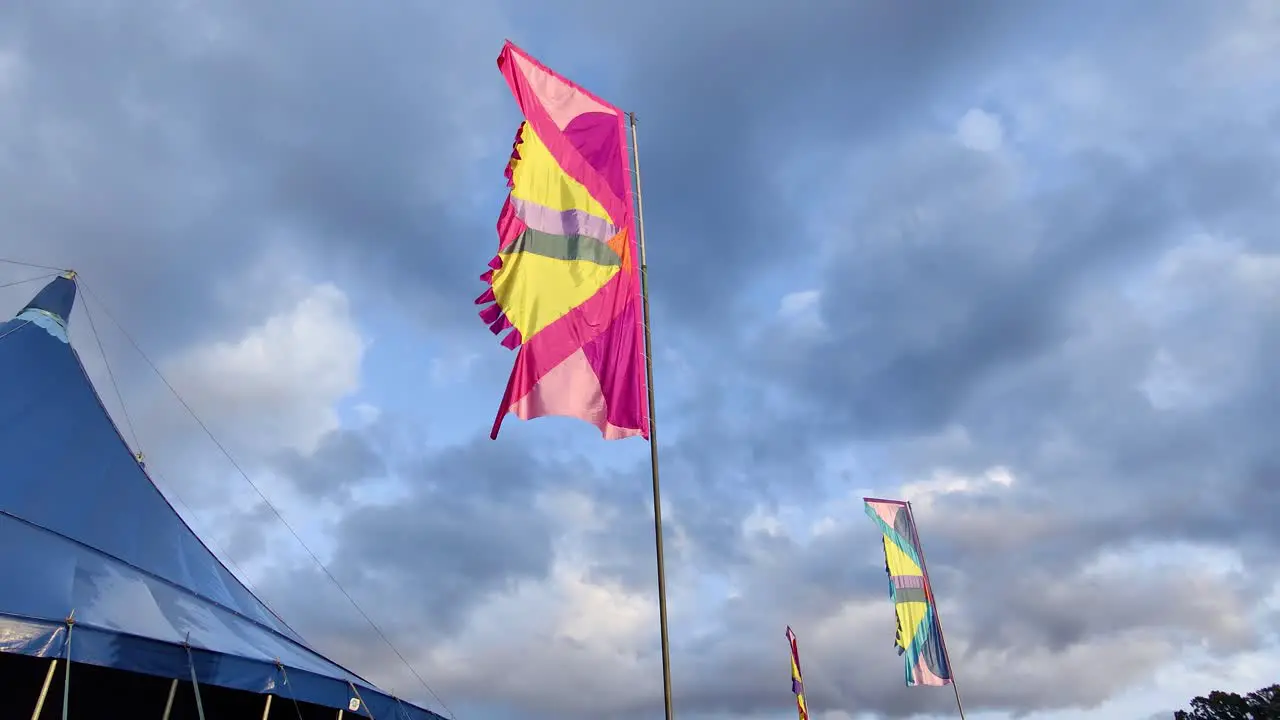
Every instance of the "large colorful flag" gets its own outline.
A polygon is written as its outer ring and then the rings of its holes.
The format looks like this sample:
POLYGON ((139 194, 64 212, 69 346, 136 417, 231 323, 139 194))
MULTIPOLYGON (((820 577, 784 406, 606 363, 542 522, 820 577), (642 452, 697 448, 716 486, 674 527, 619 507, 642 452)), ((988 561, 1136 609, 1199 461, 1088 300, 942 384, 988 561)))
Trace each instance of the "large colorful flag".
POLYGON ((905 679, 907 685, 943 686, 952 683, 952 675, 937 619, 937 613, 930 582, 924 567, 918 536, 910 510, 905 502, 899 501, 864 498, 866 512, 882 531, 887 571, 890 582, 890 595, 895 605, 897 620, 896 645, 905 662, 905 679))
POLYGON ((497 62, 525 118, 519 126, 506 172, 510 192, 498 220, 499 249, 482 278, 491 285, 475 302, 484 306, 479 314, 495 335, 507 332, 501 344, 519 351, 490 437, 496 438, 507 412, 526 420, 551 415, 576 417, 596 425, 606 439, 649 435, 649 425, 634 192, 627 138, 627 114, 544 66, 515 45, 507 41, 497 62))
POLYGON ((792 692, 796 695, 797 708, 800 720, 808 720, 807 703, 805 697, 799 657, 797 639, 789 625, 786 630, 786 636, 789 642, 791 655, 792 692))

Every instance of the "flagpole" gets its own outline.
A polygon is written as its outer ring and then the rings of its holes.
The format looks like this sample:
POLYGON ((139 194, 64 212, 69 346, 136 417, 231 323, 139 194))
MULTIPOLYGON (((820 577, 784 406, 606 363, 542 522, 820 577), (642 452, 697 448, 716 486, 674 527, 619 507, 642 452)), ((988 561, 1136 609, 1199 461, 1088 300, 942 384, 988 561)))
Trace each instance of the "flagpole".
POLYGON ((629 113, 630 128, 636 177, 637 227, 643 309, 643 321, 649 416, 649 436, 651 463, 658 593, 664 696, 665 719, 670 720, 674 719, 672 692, 663 534, 655 412, 655 396, 653 378, 653 355, 650 325, 650 311, 639 155, 638 149, 636 113, 629 113))
POLYGON ((949 654, 937 604, 933 596, 931 580, 930 581, 923 546, 919 537, 918 530, 911 503, 907 500, 906 505, 911 524, 914 543, 920 555, 921 569, 926 579, 926 592, 934 611, 934 620, 937 626, 941 646, 951 677, 951 683, 957 704, 960 719, 964 720, 965 715, 958 688, 955 669, 949 654))

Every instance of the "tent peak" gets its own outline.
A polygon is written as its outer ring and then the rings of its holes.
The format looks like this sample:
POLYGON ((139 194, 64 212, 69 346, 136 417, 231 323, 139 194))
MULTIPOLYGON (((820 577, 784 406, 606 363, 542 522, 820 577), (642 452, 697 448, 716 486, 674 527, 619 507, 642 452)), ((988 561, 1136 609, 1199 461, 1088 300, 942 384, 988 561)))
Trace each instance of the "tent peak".
POLYGON ((67 271, 51 281, 23 308, 18 317, 26 316, 30 318, 33 311, 51 316, 65 327, 70 317, 76 295, 76 273, 72 271, 67 271))

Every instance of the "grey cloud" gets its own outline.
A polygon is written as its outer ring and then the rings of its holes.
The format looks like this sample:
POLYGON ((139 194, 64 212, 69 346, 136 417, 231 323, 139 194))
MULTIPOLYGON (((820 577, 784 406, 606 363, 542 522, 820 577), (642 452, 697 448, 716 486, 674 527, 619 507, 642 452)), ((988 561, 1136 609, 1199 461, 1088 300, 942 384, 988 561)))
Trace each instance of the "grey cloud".
MULTIPOLYGON (((1275 379, 1265 363, 1267 338, 1275 335, 1275 313, 1237 301, 1218 302, 1204 298, 1197 300, 1204 310, 1223 319, 1200 325, 1175 324, 1156 337, 1125 319, 1094 319, 1095 338, 1076 342, 1076 346, 1021 377, 1006 378, 998 387, 979 394, 963 420, 989 461, 1007 461, 1040 481, 1039 493, 1055 487, 1073 487, 1082 501, 1073 507, 1082 519, 1099 511, 1087 498, 1104 498, 1114 510, 1103 513, 1115 521, 1130 513, 1121 530, 1156 537, 1199 537, 1212 540, 1242 541, 1270 531, 1270 524, 1246 509, 1264 506, 1269 496, 1264 470, 1274 463, 1274 447, 1261 431, 1275 414, 1275 379), (1225 396, 1160 410, 1137 387, 1161 349, 1175 352, 1183 341, 1208 354, 1209 368, 1225 359, 1235 369, 1224 375, 1210 374, 1197 392, 1212 396, 1215 385, 1227 387, 1225 396), (1259 331, 1243 342, 1214 342, 1233 323, 1259 331), (1015 408, 1014 423, 991 411, 997 403, 1006 411, 1015 408), (1034 401, 1018 410, 1017 398, 1034 401), (1054 386, 1052 393, 1034 390, 1054 386)), ((1239 281, 1207 267, 1197 274, 1204 281, 1234 284, 1239 281)))
MULTIPOLYGON (((1246 557, 1262 560, 1249 546, 1275 547, 1269 504, 1274 446, 1256 433, 1274 420, 1276 375, 1264 361, 1278 322, 1273 311, 1239 299, 1240 280, 1206 265, 1187 274, 1214 288, 1187 301, 1199 315, 1160 329, 1133 315, 1133 300, 1114 286, 1150 272, 1153 259, 1198 228, 1223 234, 1245 233, 1238 244, 1261 252, 1275 245, 1270 225, 1271 160, 1256 124, 1205 123, 1174 147, 1150 148, 1140 163, 1096 153, 1067 158, 1066 179, 1038 198, 1008 195, 1008 169, 974 153, 940 143, 876 153, 866 193, 855 195, 851 238, 839 238, 823 290, 825 335, 763 348, 762 378, 783 378, 805 393, 806 407, 775 422, 798 423, 830 437, 882 440, 906 478, 941 466, 971 472, 1005 464, 1019 478, 1014 488, 980 498, 943 500, 931 544, 936 576, 958 578, 961 614, 951 626, 990 645, 989 668, 1005 667, 995 649, 1067 653, 1122 634, 1129 639, 1105 671, 1077 673, 1070 691, 1054 689, 1061 678, 1039 678, 1009 691, 993 682, 976 693, 979 706, 1027 711, 1057 705, 1092 706, 1167 659, 1179 642, 1204 640, 1230 654, 1258 642, 1231 620, 1254 610, 1251 584, 1230 595, 1166 578, 1156 583, 1165 606, 1152 610, 1143 596, 1098 595, 1087 579, 1055 587, 1105 548, 1120 549, 1135 541, 1190 540, 1243 549, 1246 557), (1207 407, 1157 409, 1139 387, 1159 351, 1184 340, 1206 354, 1231 356, 1230 394, 1207 407), (948 533, 946 518, 984 504, 1003 517, 948 533), (964 427, 966 442, 930 449, 921 436, 964 427)), ((909 708, 880 695, 869 704, 898 715, 909 708)), ((869 695, 861 693, 844 707, 868 707, 869 695)), ((1167 288, 1166 303, 1186 290, 1167 288)))
POLYGON ((1066 584, 1053 573, 1029 568, 1012 577, 1009 572, 985 577, 986 590, 971 587, 966 594, 971 598, 985 596, 986 602, 968 610, 972 624, 967 635, 978 640, 969 645, 970 653, 995 652, 1038 647, 1056 655, 1100 638, 1155 630, 1172 643, 1204 644, 1213 649, 1230 653, 1254 648, 1260 640, 1248 619, 1255 588, 1247 577, 1233 575, 1224 580, 1190 570, 1186 574, 1136 569, 1130 573, 1085 574, 1066 584))
POLYGON ((776 370, 793 374, 800 388, 859 433, 870 435, 915 434, 937 430, 962 407, 969 393, 993 375, 1033 361, 1068 338, 1065 313, 1082 279, 1113 272, 1117 262, 1168 241, 1168 194, 1160 185, 1163 169, 1137 173, 1108 158, 1081 158, 1080 174, 1067 191, 1027 203, 1019 196, 1013 171, 997 160, 943 141, 927 141, 883 160, 892 170, 867 180, 880 188, 858 202, 866 211, 855 216, 851 236, 831 258, 822 296, 822 317, 829 329, 826 338, 801 357, 784 350, 776 370))
MULTIPOLYGON (((480 600, 524 580, 540 580, 549 572, 555 535, 553 519, 535 504, 537 490, 570 469, 538 461, 526 449, 512 443, 497 444, 485 439, 406 462, 400 480, 403 488, 388 499, 357 502, 331 529, 336 549, 327 566, 345 587, 356 588, 356 596, 383 608, 405 607, 415 628, 429 630, 433 642, 457 632, 466 616, 480 600)), ((368 461, 368 448, 356 442, 321 448, 318 453, 342 464, 368 461)), ((276 589, 278 598, 290 594, 286 587, 276 589)))
POLYGON ((350 490, 364 482, 384 477, 388 467, 370 435, 379 431, 379 427, 355 430, 340 428, 326 434, 312 453, 305 454, 293 449, 287 450, 278 458, 277 463, 280 472, 294 482, 301 491, 318 498, 344 499, 349 496, 350 490))
MULTIPOLYGON (((1091 531, 1064 527, 1056 514, 1039 523, 1009 524, 1009 508, 996 503, 976 502, 960 523, 949 522, 944 507, 928 528, 933 569, 972 707, 1023 712, 1050 707, 1090 707, 1144 676, 1181 648, 1203 643, 1226 655, 1257 646, 1258 640, 1242 617, 1249 612, 1251 585, 1239 580, 1225 584, 1178 570, 1082 575, 1082 564, 1098 546, 1087 541, 1055 570, 1035 566, 1042 552, 1091 531), (985 538, 958 552, 966 538, 985 538)), ((855 516, 846 525, 803 546, 785 538, 738 533, 733 562, 717 566, 716 555, 680 556, 671 566, 677 574, 696 566, 726 576, 740 588, 740 596, 721 607, 713 633, 676 626, 677 699, 684 713, 746 715, 786 708, 784 669, 774 660, 782 641, 774 637, 786 623, 827 624, 851 603, 869 603, 872 611, 855 615, 856 624, 828 636, 801 629, 814 707, 875 709, 895 718, 945 710, 949 700, 943 693, 901 688, 900 662, 892 650, 892 613, 874 529, 855 516)), ((535 580, 545 576, 549 554, 539 539, 556 533, 531 516, 527 492, 550 476, 563 478, 575 471, 545 464, 523 477, 513 471, 529 459, 480 440, 423 463, 440 474, 421 474, 422 486, 408 502, 363 508, 342 521, 336 571, 396 637, 439 638, 454 629, 468 606, 516 578, 535 580), (460 499, 446 499, 431 478, 445 480, 460 499), (496 490, 506 502, 484 498, 496 490)), ((323 614, 302 613, 325 647, 344 648, 370 667, 395 676, 396 660, 372 646, 360 624, 332 607, 323 614)), ((614 547, 626 553, 612 556, 637 582, 652 582, 651 536, 638 507, 623 508, 637 524, 614 547)), ((616 704, 603 694, 594 699, 622 717, 643 717, 656 709, 644 701, 616 704)), ((602 502, 619 495, 601 494, 603 483, 634 477, 579 469, 602 502)), ((451 696, 447 685, 440 690, 455 703, 494 702, 497 697, 451 696)), ((549 688, 545 708, 557 707, 560 695, 549 688)), ((656 647, 635 649, 654 663, 656 647)), ((701 525, 686 527, 701 542, 701 525)), ((561 704, 560 715, 577 712, 561 704)))
MULTIPOLYGON (((1240 305, 1228 274, 1210 268, 1195 281, 1223 283, 1191 300, 1199 316, 1174 327, 1152 329, 1125 314, 1131 300, 1107 287, 1151 267, 1150 258, 1199 227, 1221 232, 1249 228, 1245 246, 1260 249, 1275 242, 1267 227, 1270 211, 1259 195, 1275 184, 1258 153, 1235 152, 1240 138, 1262 139, 1254 129, 1211 151, 1190 144, 1159 152, 1139 166, 1102 156, 1079 156, 1063 188, 1028 200, 1010 195, 1009 169, 975 153, 934 141, 892 154, 877 165, 896 168, 872 178, 873 190, 858 203, 851 241, 841 241, 822 294, 826 334, 797 351, 786 345, 767 348, 762 372, 787 376, 809 398, 812 417, 837 418, 837 424, 812 422, 814 430, 849 430, 865 438, 911 437, 960 424, 970 433, 971 448, 946 458, 969 467, 1012 462, 1038 479, 1103 493, 1139 496, 1152 486, 1138 480, 1112 485, 1120 477, 1161 476, 1190 502, 1204 497, 1205 478, 1221 474, 1187 462, 1240 453, 1244 441, 1253 449, 1252 465, 1266 466, 1268 451, 1251 433, 1270 415, 1272 372, 1252 361, 1257 343, 1275 324, 1274 311, 1240 305), (1223 405, 1199 412, 1157 410, 1139 388, 1159 349, 1184 337, 1204 353, 1230 353, 1255 376, 1223 405), (1242 340, 1250 345, 1204 344, 1207 327, 1228 344, 1242 340), (1058 457, 1049 456, 1047 441, 1059 439, 1058 457), (1240 327, 1240 334, 1222 335, 1222 327, 1240 327), (973 446, 981 449, 982 460, 967 456, 973 446), (1226 425, 1227 417, 1244 420, 1244 425, 1226 425)), ((1252 466, 1227 471, 1250 477, 1252 466)), ((1216 127, 1208 125, 1204 138, 1218 137, 1216 127)))
POLYGON ((348 584, 381 594, 414 599, 414 605, 443 636, 458 630, 464 613, 485 597, 523 579, 540 579, 547 574, 552 558, 550 523, 523 506, 503 505, 486 500, 455 500, 442 493, 440 497, 394 507, 372 507, 348 513, 338 531, 344 539, 335 569, 348 584))
MULTIPOLYGON (((978 571, 963 568, 970 582, 958 587, 945 572, 934 572, 943 601, 944 620, 969 707, 1020 712, 1096 704, 1167 660, 1179 645, 1196 646, 1203 642, 1227 654, 1255 647, 1259 641, 1246 616, 1250 598, 1244 589, 1224 595, 1222 585, 1204 576, 1188 578, 1177 570, 1104 575, 1028 573, 978 577, 978 571)), ((883 602, 881 614, 836 637, 825 637, 816 629, 798 626, 814 708, 874 709, 895 718, 947 710, 950 692, 901 687, 901 665, 892 648, 892 609, 883 593, 883 570, 877 583, 863 578, 860 589, 840 591, 844 602, 883 602)), ((768 632, 805 613, 792 595, 773 602, 754 592, 730 606, 730 631, 715 636, 718 645, 697 663, 710 675, 686 691, 693 707, 746 713, 753 708, 772 707, 782 711, 786 701, 773 686, 786 679, 770 660, 778 651, 768 632)), ((829 548, 813 548, 815 557, 830 553, 829 548)), ((809 616, 831 618, 833 610, 809 616)))
POLYGON ((576 9, 577 27, 597 27, 622 21, 639 31, 629 36, 607 35, 610 44, 622 41, 629 60, 616 100, 639 111, 646 217, 657 310, 672 321, 720 321, 738 311, 743 287, 755 283, 759 268, 803 265, 809 241, 798 235, 799 203, 809 194, 786 181, 785 164, 797 153, 822 164, 851 137, 880 138, 952 75, 969 71, 992 58, 1011 19, 1026 13, 1023 5, 993 2, 953 10, 922 3, 816 3, 802 7, 780 1, 744 4, 712 3, 674 7, 661 4, 627 7, 626 12, 606 4, 576 9))
POLYGON ((498 123, 499 84, 471 82, 479 74, 489 81, 503 18, 497 7, 473 3, 457 11, 369 8, 352 15, 342 4, 232 3, 200 8, 145 2, 103 9, 91 19, 74 3, 9 3, 0 13, 0 48, 17 58, 15 76, 0 124, 9 151, 0 162, 3 213, 9 221, 3 255, 27 255, 37 262, 75 266, 155 353, 191 337, 196 316, 202 329, 221 319, 210 314, 222 284, 273 245, 303 246, 306 261, 328 267, 348 260, 352 281, 375 285, 382 300, 410 298, 439 325, 458 315, 452 306, 465 302, 492 238, 491 224, 459 211, 475 166, 472 143, 443 141, 498 123), (388 299, 378 277, 406 277, 388 299))
MULTIPOLYGON (((1006 372, 984 376, 925 426, 892 428, 904 454, 921 431, 957 421, 969 429, 971 443, 958 455, 915 457, 902 467, 962 462, 975 470, 1004 462, 1025 485, 967 500, 943 499, 927 539, 939 592, 949 598, 948 633, 961 647, 970 707, 1025 712, 1054 707, 1091 708, 1153 672, 1182 649, 1205 643, 1226 656, 1258 645, 1238 622, 1253 604, 1247 582, 1228 594, 1220 584, 1166 575, 1109 578, 1105 587, 1079 571, 1104 548, 1122 549, 1132 539, 1242 539, 1240 504, 1185 505, 1180 495, 1206 496, 1224 488, 1251 488, 1255 508, 1269 497, 1266 474, 1213 473, 1213 485, 1196 484, 1223 440, 1204 440, 1202 432, 1222 418, 1198 412, 1183 418, 1161 418, 1132 386, 1154 346, 1121 311, 1082 327, 1079 319, 1117 299, 1077 278, 1078 286, 1038 308, 1058 318, 1057 337, 1026 356, 1005 357, 1006 372), (1211 534, 1193 525, 1221 512, 1211 534), (1165 482, 1175 489, 1150 497, 1165 482), (1100 509, 1099 493, 1111 493, 1100 509)), ((780 538, 744 538, 740 522, 757 503, 769 508, 789 491, 818 488, 812 442, 797 442, 789 458, 778 437, 799 438, 810 425, 787 402, 735 423, 759 396, 727 381, 727 400, 717 401, 712 380, 703 415, 691 415, 664 449, 673 525, 686 533, 688 548, 669 557, 670 567, 703 568, 730 576, 750 589, 724 607, 716 632, 698 640, 677 640, 678 702, 685 713, 746 715, 786 709, 784 672, 771 661, 781 643, 769 635, 794 618, 827 619, 849 601, 882 601, 884 620, 808 652, 814 707, 876 710, 894 718, 946 710, 946 694, 900 688, 900 662, 891 651, 891 616, 873 534, 850 530, 803 548, 780 538)), ((623 576, 637 590, 652 581, 651 539, 644 507, 644 473, 592 473, 589 485, 598 497, 626 510, 626 525, 599 538, 605 576, 623 576)), ((466 540, 482 550, 475 577, 489 583, 534 557, 491 538, 466 540), (514 566, 490 573, 488 563, 501 554, 514 566)), ((447 602, 460 602, 444 581, 399 586, 439 617, 450 617, 447 602)), ((1251 393, 1228 400, 1251 418, 1266 418, 1270 396, 1251 393)), ((656 707, 631 701, 613 706, 620 716, 644 716, 656 707)), ((814 358, 801 371, 817 374, 832 356, 814 358)), ((364 546, 351 557, 375 558, 380 550, 364 546)), ((516 492, 481 480, 479 490, 516 492)), ((446 575, 464 576, 453 561, 446 561, 446 575)), ((826 396, 844 398, 848 392, 832 385, 826 396)), ((463 538, 448 530, 429 538, 463 538)), ((1249 446, 1227 445, 1232 457, 1249 446)), ((921 380, 908 375, 899 391, 921 380)), ((403 573, 404 563, 385 570, 403 573)))
MULTIPOLYGON (((1090 708, 1153 670, 1181 648, 1205 642, 1227 654, 1254 647, 1258 641, 1242 613, 1249 603, 1243 590, 1224 599, 1221 585, 1200 579, 1188 583, 1178 570, 1132 574, 1036 574, 1017 587, 1003 587, 998 577, 963 588, 943 581, 947 574, 938 572, 939 591, 951 597, 943 606, 958 673, 963 673, 965 694, 970 707, 1023 713, 1055 707, 1090 708), (965 641, 995 630, 999 635, 980 645, 965 641), (994 618, 993 624, 974 625, 971 619, 983 612, 994 618), (1118 587, 1136 578, 1138 582, 1132 591, 1118 587), (1167 606, 1153 609, 1153 595, 1167 606)), ((677 699, 683 713, 746 716, 789 709, 781 628, 791 622, 799 633, 811 706, 815 710, 875 711, 892 718, 945 712, 953 701, 948 690, 902 687, 901 662, 892 649, 893 611, 884 593, 883 569, 860 569, 855 587, 824 586, 840 604, 822 608, 806 603, 803 596, 823 586, 822 579, 804 582, 781 566, 761 565, 738 599, 728 602, 718 616, 716 631, 677 644, 677 699), (846 602, 870 608, 853 616, 853 624, 823 631, 846 602)), ((796 564, 828 561, 832 547, 791 548, 789 554, 796 564)), ((657 709, 649 706, 633 708, 635 718, 657 709)))
MULTIPOLYGON (((238 559, 250 559, 259 557, 270 550, 268 532, 278 524, 276 512, 266 504, 259 502, 248 512, 236 513, 224 523, 234 529, 226 543, 213 548, 216 554, 231 565, 243 580, 244 576, 237 564, 238 559)), ((205 534, 200 534, 207 543, 211 539, 205 534)), ((202 514, 201 518, 207 520, 208 516, 202 514)), ((189 515, 191 510, 184 508, 189 515)))

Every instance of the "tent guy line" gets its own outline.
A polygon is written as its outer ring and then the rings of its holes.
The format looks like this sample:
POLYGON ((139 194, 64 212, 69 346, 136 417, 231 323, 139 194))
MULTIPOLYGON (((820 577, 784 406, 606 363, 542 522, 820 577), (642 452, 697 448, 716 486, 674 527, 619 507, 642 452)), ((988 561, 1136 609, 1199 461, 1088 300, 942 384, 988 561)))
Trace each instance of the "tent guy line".
MULTIPOLYGON (((91 315, 87 285, 81 284, 86 293, 83 303, 78 303, 87 319, 102 361, 110 376, 121 411, 125 417, 133 442, 133 449, 139 462, 145 465, 145 453, 140 436, 136 431, 127 409, 122 392, 117 384, 101 339, 91 315)), ((203 527, 209 527, 204 518, 178 491, 176 485, 170 482, 165 474, 159 467, 147 465, 147 472, 159 478, 166 497, 184 508, 184 517, 196 521, 203 527)), ((212 546, 220 560, 229 565, 234 575, 256 596, 260 595, 256 585, 248 579, 248 574, 211 533, 198 535, 202 542, 212 546)), ((267 609, 285 626, 293 628, 268 605, 267 609)), ((107 313, 105 306, 100 306, 103 313, 107 313)), ((100 302, 95 295, 92 300, 100 302)))
POLYGON ((65 269, 52 266, 15 260, 4 258, 0 258, 0 264, 5 264, 13 266, 26 267, 36 269, 46 270, 55 275, 66 271, 65 269))
MULTIPOLYGON (((417 670, 393 643, 381 628, 361 606, 308 545, 238 462, 170 382, 127 330, 118 322, 102 300, 83 279, 76 275, 77 285, 84 289, 86 295, 96 301, 106 317, 120 332, 149 367, 235 469, 310 558, 421 685, 436 701, 450 718, 456 720, 456 715, 417 670)), ((271 611, 279 619, 279 614, 271 611)))
MULTIPOLYGON (((144 455, 140 439, 125 402, 115 374, 104 348, 100 335, 97 330, 93 316, 86 298, 86 302, 82 303, 84 309, 83 311, 88 321, 90 329, 93 335, 109 379, 118 402, 125 422, 133 441, 135 451, 140 461, 143 459, 144 455)), ((87 295, 89 295, 87 286, 83 285, 87 295)), ((103 307, 103 313, 107 312, 103 307)))
POLYGON ((0 622, 0 675, 29 687, 34 698, 42 668, 64 670, 61 711, 68 718, 68 698, 84 709, 69 718, 89 718, 107 701, 130 709, 156 704, 165 684, 173 691, 195 671, 188 687, 197 697, 184 697, 187 718, 201 703, 216 716, 244 716, 254 697, 269 704, 268 694, 291 694, 301 702, 369 717, 444 720, 438 713, 403 702, 316 651, 271 612, 203 543, 156 486, 113 421, 68 332, 78 290, 72 273, 63 273, 34 295, 0 330, 0 374, 13 379, 3 391, 4 452, 14 463, 0 487, 0 545, 13 551, 0 554, 0 576, 24 580, 5 584, 0 622), (71 663, 82 669, 77 688, 69 688, 71 663), (64 442, 69 436, 76 443, 70 452, 64 442))
MULTIPOLYGON (((379 626, 303 540, 297 532, 205 423, 165 376, 129 332, 116 319, 102 300, 78 273, 38 264, 0 258, 0 264, 49 270, 55 275, 64 273, 83 291, 87 299, 92 298, 109 321, 123 336, 241 477, 251 488, 303 550, 417 681, 432 696, 451 720, 457 720, 456 714, 394 644, 379 626)), ((128 427, 133 437, 136 456, 142 462, 141 445, 124 403, 122 396, 86 302, 84 312, 89 319, 90 328, 114 388, 128 427)), ((278 621, 288 627, 283 618, 263 601, 259 600, 278 621)), ((30 324, 29 320, 0 336, 0 340, 30 324)), ((4 286, 17 285, 51 277, 46 275, 40 278, 30 278, 4 286)), ((190 511, 191 505, 176 498, 190 511)), ((247 586, 242 577, 238 579, 247 586)))
POLYGON ((31 278, 0 284, 0 289, 7 288, 49 279, 55 276, 58 273, 47 273, 43 275, 31 278))
MULTIPOLYGON (((153 466, 148 468, 149 472, 158 477, 165 488, 165 495, 184 509, 184 517, 193 519, 203 526, 207 526, 202 515, 195 510, 168 480, 162 470, 153 466)), ((247 579, 247 574, 221 545, 212 534, 201 536, 202 541, 212 546, 219 558, 231 567, 235 576, 252 592, 257 595, 258 591, 254 584, 247 579)), ((87 318, 103 363, 110 373, 109 361, 89 310, 87 298, 85 302, 78 304, 87 318)), ((121 391, 117 384, 115 390, 117 399, 133 437, 134 448, 140 456, 144 453, 141 441, 128 414, 121 391)), ((1 284, 0 289, 8 288, 50 279, 57 276, 62 270, 27 279, 1 284)), ((21 266, 44 267, 29 263, 0 259, 0 264, 6 263, 21 266)), ((10 332, 20 330, 21 326, 10 332)))
MULTIPOLYGON (((103 364, 111 380, 121 412, 126 419, 128 428, 133 436, 133 444, 130 449, 134 452, 134 457, 149 473, 153 473, 161 478, 169 489, 166 493, 166 499, 170 495, 182 505, 193 518, 201 519, 199 515, 191 505, 178 495, 172 483, 169 483, 165 475, 156 468, 151 466, 147 466, 145 454, 143 450, 141 440, 132 423, 123 396, 115 379, 110 363, 100 336, 92 319, 92 314, 89 308, 91 298, 98 303, 102 311, 121 332, 128 337, 127 333, 111 316, 108 309, 97 296, 93 294, 81 276, 73 271, 67 271, 73 276, 78 290, 83 291, 83 302, 77 304, 83 306, 82 312, 86 316, 103 364)), ((203 543, 213 544, 226 559, 220 556, 219 560, 229 564, 237 571, 237 579, 248 587, 256 596, 257 592, 252 584, 243 577, 245 573, 216 542, 208 542, 213 539, 211 534, 207 541, 202 535, 199 540, 203 543)), ((273 609, 266 607, 277 620, 296 633, 290 625, 273 609)), ((154 372, 158 372, 144 353, 134 344, 135 349, 152 368, 154 372)), ((203 426, 188 406, 187 411, 203 426)), ((86 379, 92 382, 92 378, 82 369, 86 379)))

